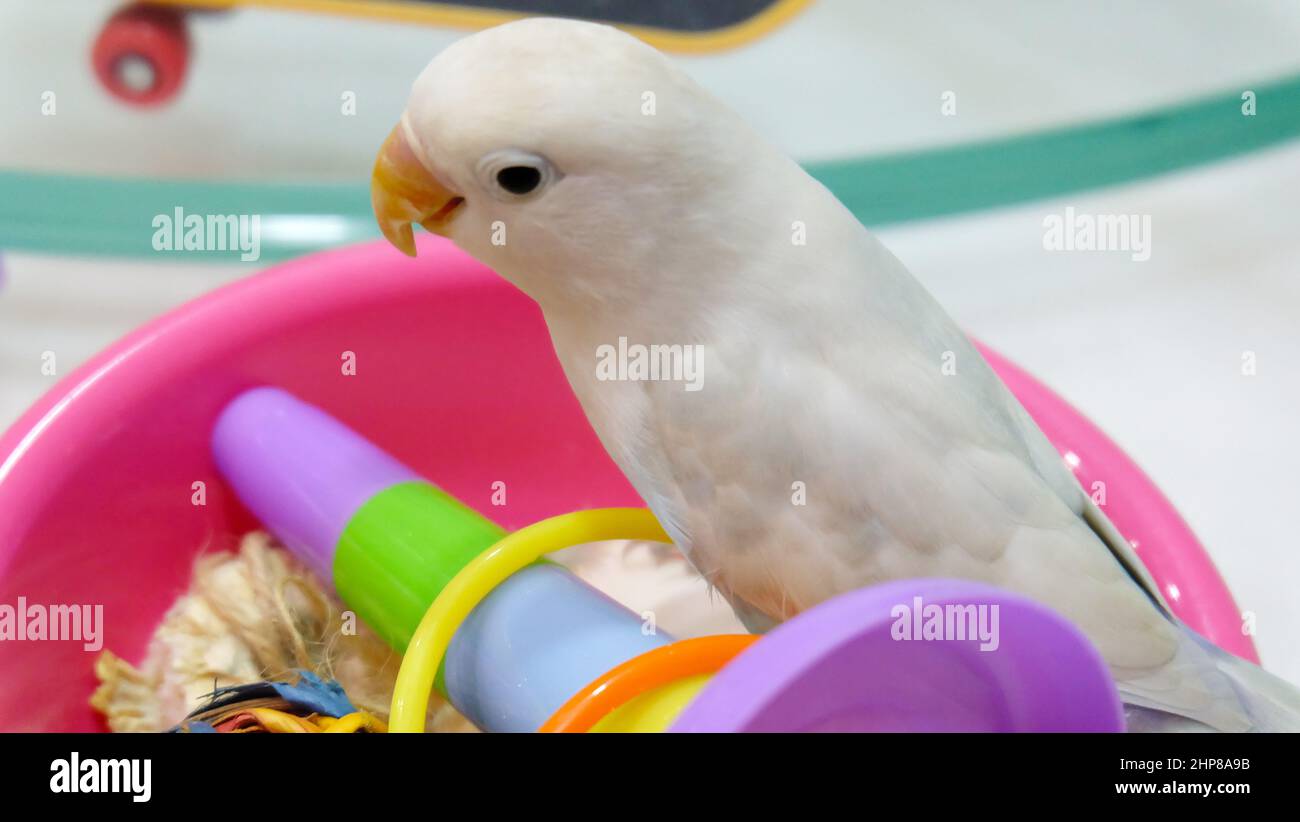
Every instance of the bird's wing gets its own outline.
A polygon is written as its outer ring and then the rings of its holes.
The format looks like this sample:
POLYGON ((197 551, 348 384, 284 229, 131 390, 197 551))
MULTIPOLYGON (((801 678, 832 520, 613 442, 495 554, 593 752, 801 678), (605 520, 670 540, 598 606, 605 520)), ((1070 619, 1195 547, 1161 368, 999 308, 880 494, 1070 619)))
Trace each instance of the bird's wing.
POLYGON ((1172 613, 1157 584, 1131 544, 1085 492, 1077 484, 1064 465, 1060 455, 1014 396, 1005 390, 1004 403, 1013 424, 1030 457, 1031 464, 1045 479, 1065 504, 1074 510, 1112 554, 1129 575, 1167 615, 1172 613))
POLYGON ((1214 727, 1241 727, 1241 715, 1212 672, 1212 664, 1151 601, 1149 575, 1139 584, 1116 550, 1100 540, 1087 520, 1088 500, 1062 460, 967 341, 958 334, 918 345, 900 338, 884 344, 851 337, 809 343, 798 331, 773 332, 770 324, 763 331, 776 339, 746 340, 738 325, 732 339, 715 339, 704 390, 693 395, 668 386, 643 386, 645 440, 662 446, 649 452, 663 464, 641 476, 652 507, 659 503, 692 537, 693 560, 724 591, 777 621, 846 590, 901 577, 950 576, 987 581, 1047 603, 1078 625, 1100 649, 1132 702, 1205 720, 1214 727), (957 351, 957 374, 942 373, 940 353, 957 351), (806 503, 791 505, 793 482, 806 484, 806 503))

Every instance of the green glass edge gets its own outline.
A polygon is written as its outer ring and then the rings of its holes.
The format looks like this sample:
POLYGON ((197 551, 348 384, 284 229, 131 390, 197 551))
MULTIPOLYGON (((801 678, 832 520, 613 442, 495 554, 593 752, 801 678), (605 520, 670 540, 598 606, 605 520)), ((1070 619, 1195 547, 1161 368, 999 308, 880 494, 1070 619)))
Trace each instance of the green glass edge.
MULTIPOLYGON (((1250 152, 1300 135, 1300 76, 1250 87, 1256 95, 1256 115, 1243 116, 1241 90, 1120 119, 954 147, 807 164, 808 171, 836 194, 866 225, 881 225, 997 207, 1127 182, 1250 152)), ((86 254, 166 257, 238 262, 238 252, 168 252, 153 250, 153 218, 180 207, 188 214, 259 214, 263 220, 261 262, 377 237, 365 183, 275 184, 97 178, 0 171, 0 249, 86 254)))

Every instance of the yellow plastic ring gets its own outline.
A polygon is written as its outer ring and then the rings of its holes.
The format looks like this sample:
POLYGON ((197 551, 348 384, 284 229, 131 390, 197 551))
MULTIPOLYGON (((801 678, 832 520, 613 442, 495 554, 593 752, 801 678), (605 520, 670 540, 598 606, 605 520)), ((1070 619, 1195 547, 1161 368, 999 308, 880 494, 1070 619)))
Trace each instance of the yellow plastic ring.
POLYGON ((393 733, 423 733, 429 697, 440 665, 452 638, 474 607, 503 581, 547 553, 575 545, 606 540, 625 539, 672 542, 649 510, 637 508, 609 508, 576 512, 547 519, 509 534, 466 565, 444 588, 425 613, 408 646, 397 676, 388 728, 393 733))

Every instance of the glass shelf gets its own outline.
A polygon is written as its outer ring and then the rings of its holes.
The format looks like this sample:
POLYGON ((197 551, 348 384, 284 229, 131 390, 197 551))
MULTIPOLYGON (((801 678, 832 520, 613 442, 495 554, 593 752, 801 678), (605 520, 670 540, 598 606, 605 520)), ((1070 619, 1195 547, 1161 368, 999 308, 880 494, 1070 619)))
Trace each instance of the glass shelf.
MULTIPOLYGON (((840 161, 808 163, 806 167, 868 225, 880 225, 986 209, 1131 181, 1253 151, 1300 135, 1300 76, 1255 87, 1257 114, 1244 117, 1239 92, 1105 122, 966 145, 840 161)), ((151 224, 157 214, 171 215, 178 207, 188 214, 260 214, 263 259, 280 259, 379 236, 370 213, 368 183, 270 183, 163 180, 64 175, 23 171, 0 171, 0 248, 82 254, 153 255, 151 224)), ((190 252, 189 257, 230 260, 230 252, 190 252)))

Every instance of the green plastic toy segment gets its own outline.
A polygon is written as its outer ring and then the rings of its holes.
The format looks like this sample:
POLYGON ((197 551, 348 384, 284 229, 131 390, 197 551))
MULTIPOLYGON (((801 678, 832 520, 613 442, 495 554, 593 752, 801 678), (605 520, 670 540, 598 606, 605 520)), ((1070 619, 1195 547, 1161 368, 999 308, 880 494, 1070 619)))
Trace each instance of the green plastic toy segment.
MULTIPOLYGON (((1254 85, 1184 104, 1102 122, 953 147, 808 164, 807 169, 841 199, 863 223, 874 226, 985 209, 1137 180, 1253 151, 1300 136, 1300 78, 1254 85), (1255 92, 1256 114, 1244 116, 1241 96, 1245 88, 1255 92)), ((238 251, 155 251, 153 218, 181 207, 185 214, 214 215, 259 214, 261 221, 260 263, 377 237, 366 184, 259 184, 93 178, 10 171, 0 173, 0 248, 239 262, 238 251)))
POLYGON ((416 481, 391 486, 367 500, 351 519, 339 539, 333 563, 333 577, 338 594, 376 633, 398 652, 404 652, 418 624, 438 594, 464 566, 503 537, 506 531, 444 492, 428 483, 416 481))

